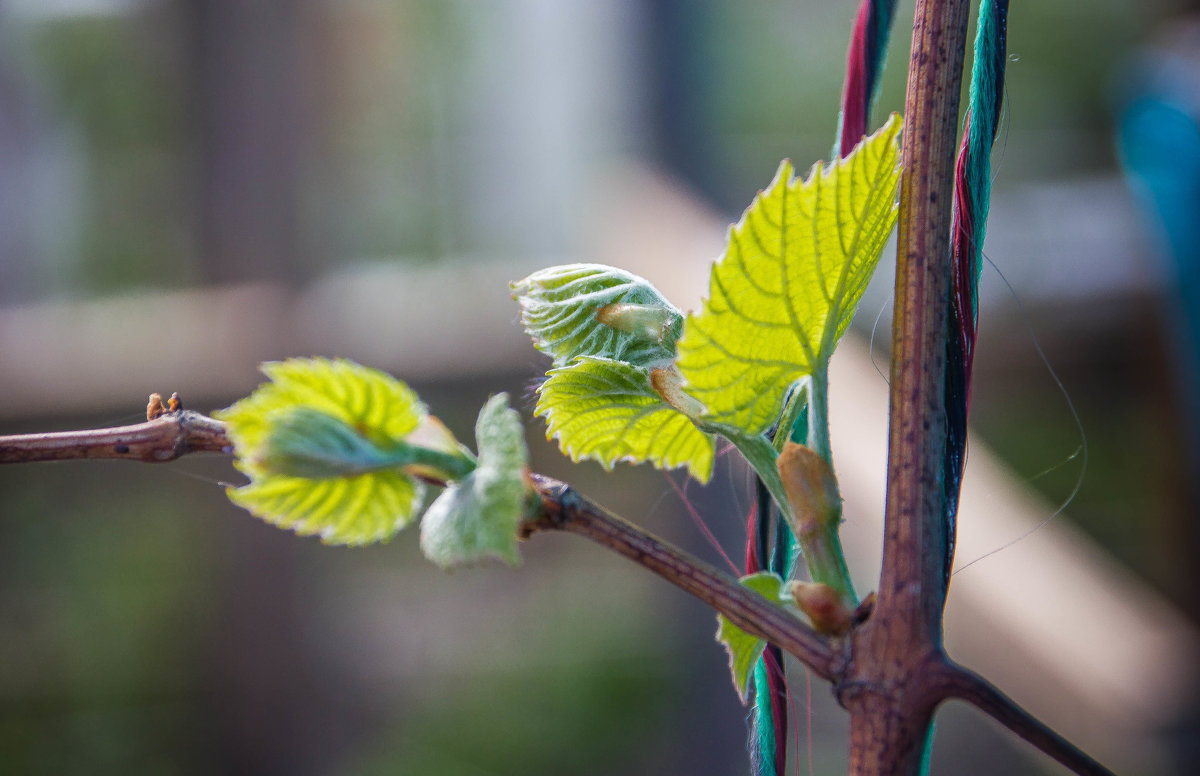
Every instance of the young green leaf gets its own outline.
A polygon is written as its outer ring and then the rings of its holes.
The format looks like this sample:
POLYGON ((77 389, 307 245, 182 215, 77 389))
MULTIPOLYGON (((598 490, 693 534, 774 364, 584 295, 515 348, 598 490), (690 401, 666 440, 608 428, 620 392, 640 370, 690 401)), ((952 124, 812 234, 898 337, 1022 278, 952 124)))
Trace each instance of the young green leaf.
POLYGON ((699 313, 690 314, 678 344, 678 366, 686 381, 688 392, 706 406, 705 420, 760 434, 776 420, 788 386, 825 366, 854 313, 896 220, 895 192, 899 175, 897 138, 902 124, 894 114, 884 127, 858 145, 849 155, 829 166, 814 166, 807 180, 794 179, 791 162, 784 160, 769 188, 759 194, 731 231, 724 256, 713 266, 709 296, 699 313))
POLYGON ((476 426, 476 439, 479 456, 477 467, 459 483, 450 485, 430 506, 421 522, 421 548, 428 559, 443 568, 474 562, 488 556, 496 557, 513 566, 519 565, 518 528, 536 506, 526 477, 528 458, 523 429, 518 413, 509 407, 506 394, 498 394, 490 399, 480 412, 476 426))
POLYGON ((596 356, 643 366, 672 360, 682 325, 682 315, 646 280, 620 269, 598 264, 571 264, 546 268, 512 284, 514 295, 521 307, 523 325, 538 349, 553 357, 555 366, 567 366, 578 356, 596 356))
POLYGON ((349 361, 313 358, 263 364, 262 371, 271 379, 248 397, 214 415, 227 423, 227 433, 234 446, 237 467, 251 478, 249 485, 227 489, 230 500, 269 522, 304 535, 319 534, 327 543, 359 545, 387 539, 410 522, 420 505, 424 487, 413 475, 434 473, 449 480, 464 476, 474 467, 473 459, 426 410, 409 387, 386 374, 349 361))
POLYGON ((414 432, 427 416, 427 410, 408 386, 384 373, 344 359, 310 358, 264 363, 260 368, 270 380, 249 396, 217 414, 218 418, 226 422, 241 466, 251 470, 257 468, 269 434, 278 420, 277 413, 302 408, 320 412, 361 431, 364 437, 381 441, 399 440, 414 432))
POLYGON ((665 402, 652 381, 655 372, 616 360, 581 356, 571 366, 550 371, 546 382, 538 388, 539 400, 534 412, 548 420, 548 438, 557 439, 563 452, 575 461, 590 459, 610 470, 617 461, 650 462, 658 468, 686 467, 690 475, 701 482, 708 482, 713 468, 715 442, 712 435, 700 431, 688 417, 665 402))
MULTIPOLYGON (((724 616, 719 614, 717 638, 726 648, 730 657, 730 666, 736 688, 744 704, 748 698, 748 687, 756 664, 765 649, 766 642, 759 638, 751 635, 735 625, 724 616)), ((784 580, 772 572, 760 572, 739 579, 740 584, 762 595, 774 603, 780 603, 784 580)))
POLYGON ((422 485, 410 477, 397 471, 385 470, 349 477, 314 479, 277 475, 254 478, 249 485, 226 489, 232 502, 273 525, 291 530, 300 535, 319 534, 325 543, 358 546, 386 540, 410 523, 419 508, 424 490, 422 485))

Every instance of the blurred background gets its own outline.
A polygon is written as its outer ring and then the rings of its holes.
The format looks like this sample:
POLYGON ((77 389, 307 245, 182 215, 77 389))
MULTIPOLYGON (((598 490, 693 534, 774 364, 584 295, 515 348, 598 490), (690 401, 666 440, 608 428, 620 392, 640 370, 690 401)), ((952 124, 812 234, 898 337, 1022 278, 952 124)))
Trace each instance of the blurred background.
MULTIPOLYGON (((211 411, 255 386, 258 361, 307 354, 348 356, 403 376, 465 441, 486 396, 507 389, 528 418, 535 469, 568 479, 612 509, 721 565, 688 514, 696 509, 736 559, 748 502, 746 473, 724 458, 707 490, 645 468, 570 465, 544 437, 529 389, 546 365, 520 333, 506 283, 548 264, 596 260, 638 271, 684 308, 696 307, 726 229, 786 155, 802 169, 830 154, 854 2, 803 0, 256 0, 0 0, 0 434, 137 422, 148 393, 179 391, 186 407, 211 411)), ((0 772, 18 774, 485 774, 746 773, 745 725, 709 611, 651 576, 572 537, 538 536, 518 573, 495 565, 443 575, 420 557, 412 531, 379 548, 338 550, 264 526, 229 505, 221 484, 240 480, 226 460, 193 458, 160 467, 107 462, 0 468, 0 772)), ((1200 725, 1192 676, 1200 590, 1199 456, 1200 254, 1200 51, 1195 2, 1046 0, 1012 8, 1006 113, 998 148, 975 388, 973 452, 993 451, 1031 526, 979 546, 1014 564, 950 621, 951 652, 1016 694, 1127 773, 1195 773, 1200 725), (1132 635, 1156 640, 1070 679, 1053 673, 1060 635, 1092 657, 1132 635), (1055 614, 1043 632, 1023 631, 1057 590, 1090 624, 1077 628, 1055 614), (1006 624, 988 620, 1019 580, 1048 573, 1006 624), (1090 560, 1039 567, 1031 557, 1063 541, 1090 560), (1124 602, 1116 615, 1083 595, 1112 589, 1124 602), (1086 433, 1086 478, 1079 426, 1045 361, 1063 381, 1086 433)), ((1060 773, 981 717, 952 706, 940 716, 934 773, 1060 773)), ((845 773, 845 716, 798 664, 792 667, 798 772, 828 774, 845 773)), ((886 266, 868 293, 851 336, 885 366, 890 278, 886 266)), ((901 2, 876 122, 901 107, 912 10, 901 2)), ((834 425, 839 472, 855 466, 855 436, 834 425)), ((983 579, 991 557, 963 575, 983 579)), ((870 368, 860 382, 886 389, 870 368)))

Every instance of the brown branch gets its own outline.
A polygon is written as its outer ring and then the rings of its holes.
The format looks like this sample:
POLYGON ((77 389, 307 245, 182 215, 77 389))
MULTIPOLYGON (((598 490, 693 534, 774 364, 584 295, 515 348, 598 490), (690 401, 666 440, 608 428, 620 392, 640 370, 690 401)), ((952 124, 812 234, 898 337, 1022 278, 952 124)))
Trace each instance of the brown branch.
MULTIPOLYGON (((808 665, 816 674, 828 680, 834 678, 843 662, 826 640, 798 618, 702 562, 599 507, 559 481, 533 473, 531 479, 544 504, 542 517, 523 526, 526 536, 541 530, 561 530, 584 536, 628 558, 713 607, 744 630, 776 644, 808 665)), ((0 464, 79 459, 115 459, 162 463, 192 452, 233 453, 222 422, 189 410, 170 411, 144 423, 116 428, 0 437, 0 464)))
POLYGON ((586 537, 626 557, 708 604, 740 628, 777 646, 801 660, 820 677, 832 681, 840 672, 843 660, 831 647, 831 643, 798 618, 701 561, 664 542, 586 499, 568 485, 548 477, 534 474, 532 480, 544 506, 542 518, 526 525, 525 534, 548 529, 565 531, 586 537))
POLYGON ((917 0, 906 98, 891 369, 890 420, 883 562, 874 615, 852 635, 853 657, 838 696, 851 714, 851 774, 919 774, 928 729, 939 697, 931 690, 928 666, 941 660, 945 541, 942 463, 945 440, 944 372, 950 268, 950 232, 954 151, 968 12, 967 0, 917 0))
POLYGON ((232 448, 225 434, 225 425, 219 421, 190 410, 177 410, 162 414, 152 420, 134 425, 91 430, 0 436, 0 463, 19 463, 87 459, 117 459, 153 463, 174 460, 185 454, 197 452, 232 453, 232 448))
POLYGON ((903 150, 891 370, 890 421, 884 555, 879 594, 879 608, 893 618, 906 618, 912 637, 930 645, 940 644, 945 564, 945 515, 942 473, 945 443, 945 348, 951 268, 950 235, 955 143, 968 9, 967 0, 918 0, 907 93, 903 150))
POLYGON ((1024 709, 985 679, 962 666, 946 661, 943 674, 943 697, 959 699, 971 704, 1050 757, 1080 776, 1113 776, 1112 772, 1072 744, 1024 709))

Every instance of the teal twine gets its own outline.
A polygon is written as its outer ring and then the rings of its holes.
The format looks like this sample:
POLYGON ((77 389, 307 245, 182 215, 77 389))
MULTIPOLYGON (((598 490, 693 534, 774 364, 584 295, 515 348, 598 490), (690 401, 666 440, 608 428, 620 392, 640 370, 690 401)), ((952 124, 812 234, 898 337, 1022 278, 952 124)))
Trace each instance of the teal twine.
POLYGON ((771 711, 770 692, 767 667, 764 658, 760 657, 754 669, 755 703, 752 720, 751 752, 752 772, 757 776, 782 776, 776 766, 777 737, 771 711))
MULTIPOLYGON (((753 776, 781 776, 786 767, 786 676, 784 671, 782 651, 773 645, 768 645, 756 664, 753 675, 754 703, 750 717, 750 735, 748 743, 753 776), (774 671, 768 665, 768 658, 773 659, 774 671)), ((753 532, 748 538, 747 571, 767 569, 786 579, 793 575, 796 559, 794 537, 786 521, 781 518, 761 480, 758 484, 758 510, 753 532)), ((803 434, 807 429, 807 410, 798 413, 804 421, 799 439, 794 430, 789 434, 790 441, 804 442, 803 434)), ((784 429, 774 428, 767 435, 773 439, 775 434, 786 433, 784 429)))
MULTIPOLYGON (((786 681, 782 651, 769 644, 756 665, 752 678, 754 689, 754 704, 750 716, 750 734, 748 744, 754 776, 781 776, 785 767, 786 745, 786 681), (768 657, 772 657, 778 670, 772 671, 767 664, 768 657)), ((787 522, 781 517, 762 481, 757 484, 757 505, 755 523, 747 538, 747 574, 765 568, 786 579, 793 577, 797 558, 795 539, 787 522)), ((776 434, 787 433, 789 441, 802 444, 807 440, 808 411, 806 407, 798 413, 795 425, 789 430, 774 427, 767 435, 773 440, 776 434)))
POLYGON ((887 45, 894 14, 895 0, 872 0, 872 23, 867 54, 870 75, 867 93, 868 97, 868 110, 872 107, 878 95, 882 72, 886 63, 887 45))
POLYGON ((990 201, 991 179, 990 156, 999 125, 1005 76, 1008 0, 981 0, 978 17, 968 107, 964 121, 964 135, 956 166, 953 219, 952 266, 954 286, 949 304, 951 325, 946 346, 946 371, 945 396, 947 419, 947 439, 944 463, 945 503, 946 522, 944 584, 948 587, 954 552, 957 508, 965 459, 971 377, 978 316, 978 282, 982 267, 982 250, 990 201))
POLYGON ((931 766, 933 745, 936 734, 936 721, 931 721, 923 746, 921 761, 918 773, 922 776, 928 776, 931 766))
POLYGON ((978 20, 968 105, 965 183, 971 194, 971 211, 969 215, 973 238, 969 246, 973 260, 973 272, 970 279, 972 315, 977 317, 978 283, 982 268, 982 251, 990 202, 991 180, 990 157, 1000 122, 1007 55, 1006 49, 1008 0, 981 0, 978 20))

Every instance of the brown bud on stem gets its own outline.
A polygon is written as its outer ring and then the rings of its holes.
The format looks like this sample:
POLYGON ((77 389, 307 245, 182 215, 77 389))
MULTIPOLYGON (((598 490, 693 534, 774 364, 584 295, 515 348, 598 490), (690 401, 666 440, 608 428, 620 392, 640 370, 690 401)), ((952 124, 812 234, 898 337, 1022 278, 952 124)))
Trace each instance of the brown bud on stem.
POLYGON ((795 515, 797 534, 810 536, 835 526, 840 519, 842 501, 834 473, 826 460, 806 446, 788 442, 778 459, 777 465, 787 497, 795 515))
POLYGON ((162 395, 156 392, 149 395, 146 411, 146 416, 148 421, 154 420, 168 412, 167 408, 163 401, 162 395))
POLYGON ((808 616, 816 630, 827 635, 842 635, 849 631, 852 621, 853 612, 845 605, 836 591, 828 585, 810 582, 792 581, 784 589, 795 601, 797 606, 808 616))

